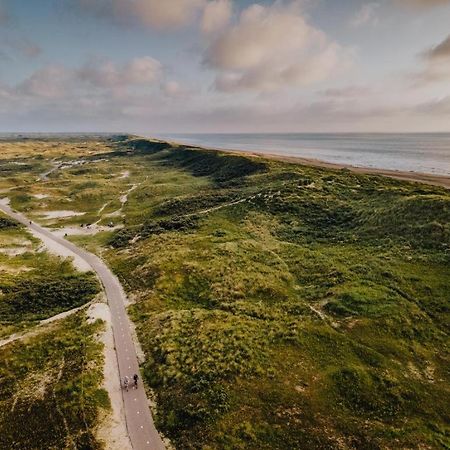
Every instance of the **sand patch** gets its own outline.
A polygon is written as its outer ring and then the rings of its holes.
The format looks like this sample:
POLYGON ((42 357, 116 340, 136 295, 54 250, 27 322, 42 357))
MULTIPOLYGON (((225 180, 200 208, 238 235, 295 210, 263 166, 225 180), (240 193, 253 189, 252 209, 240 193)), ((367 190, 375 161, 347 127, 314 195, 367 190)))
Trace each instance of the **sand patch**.
POLYGON ((10 257, 14 257, 22 255, 32 250, 31 248, 27 247, 9 247, 11 248, 5 247, 7 248, 0 248, 0 253, 10 257))
POLYGON ((105 322, 105 329, 98 338, 104 345, 104 374, 103 387, 108 393, 111 402, 112 410, 103 420, 97 431, 97 435, 99 439, 106 443, 106 448, 113 450, 130 450, 132 449, 125 423, 125 415, 123 407, 123 403, 122 394, 120 386, 120 378, 116 355, 114 347, 114 341, 111 323, 111 316, 109 306, 105 303, 98 303, 91 305, 88 311, 88 320, 92 322, 99 319, 105 322))
POLYGON ((73 264, 75 268, 81 272, 87 272, 92 271, 91 266, 82 258, 67 248, 60 244, 56 242, 52 239, 32 229, 32 234, 37 238, 41 240, 46 250, 50 253, 63 258, 71 258, 73 264))
POLYGON ((37 199, 41 200, 45 199, 49 197, 49 195, 45 194, 34 194, 33 197, 37 199))
POLYGON ((33 245, 31 241, 27 239, 11 238, 6 237, 2 243, 4 245, 0 249, 0 253, 10 257, 13 257, 25 254, 25 253, 33 251, 33 245))
POLYGON ((111 213, 105 215, 105 217, 122 217, 123 215, 123 209, 125 205, 128 201, 129 194, 133 192, 139 185, 133 184, 129 189, 129 190, 120 196, 119 199, 121 203, 121 207, 117 210, 111 213))
POLYGON ((138 188, 139 185, 133 184, 126 193, 120 197, 120 200, 123 208, 124 204, 128 202, 128 198, 129 194, 131 194, 134 190, 138 188))
POLYGON ((31 268, 22 266, 20 267, 12 267, 4 265, 0 265, 0 272, 5 272, 11 274, 18 274, 24 272, 28 272, 34 270, 31 268))
POLYGON ((109 204, 111 202, 107 202, 99 209, 98 213, 99 215, 102 214, 105 209, 109 204))
POLYGON ((50 219, 67 218, 71 217, 82 216, 86 214, 85 212, 79 212, 67 210, 62 210, 58 211, 51 211, 41 212, 39 213, 43 218, 48 220, 50 219))
POLYGON ((72 236, 80 235, 91 236, 95 235, 101 232, 112 231, 117 230, 124 227, 121 225, 111 227, 107 226, 103 226, 94 224, 88 227, 80 227, 74 226, 68 227, 52 230, 52 233, 59 237, 72 236))

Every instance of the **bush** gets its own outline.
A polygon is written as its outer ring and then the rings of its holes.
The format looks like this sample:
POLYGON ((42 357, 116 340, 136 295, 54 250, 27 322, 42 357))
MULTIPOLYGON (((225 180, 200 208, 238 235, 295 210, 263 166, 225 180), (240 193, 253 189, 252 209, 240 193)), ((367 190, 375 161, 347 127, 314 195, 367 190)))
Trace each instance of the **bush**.
POLYGON ((18 228, 20 224, 16 221, 12 219, 3 217, 0 217, 0 230, 5 229, 18 228))
POLYGON ((137 234, 137 229, 125 228, 117 231, 113 233, 111 237, 107 239, 107 244, 117 249, 126 247, 130 242, 137 234))
POLYGON ((165 142, 151 141, 144 139, 133 139, 135 140, 128 141, 127 144, 134 152, 135 154, 148 155, 154 154, 159 152, 171 146, 165 142))
POLYGON ((345 406, 354 411, 368 414, 379 419, 388 419, 394 417, 400 413, 404 406, 404 397, 407 398, 408 394, 400 384, 387 376, 381 376, 372 371, 357 367, 345 367, 336 371, 331 375, 338 394, 345 406))
POLYGON ((165 232, 176 231, 182 232, 194 229, 198 226, 198 216, 190 216, 188 217, 175 217, 170 219, 157 221, 150 221, 146 222, 140 227, 122 229, 114 233, 108 241, 108 244, 115 248, 123 248, 129 245, 130 241, 137 236, 144 239, 152 235, 157 235, 165 232))

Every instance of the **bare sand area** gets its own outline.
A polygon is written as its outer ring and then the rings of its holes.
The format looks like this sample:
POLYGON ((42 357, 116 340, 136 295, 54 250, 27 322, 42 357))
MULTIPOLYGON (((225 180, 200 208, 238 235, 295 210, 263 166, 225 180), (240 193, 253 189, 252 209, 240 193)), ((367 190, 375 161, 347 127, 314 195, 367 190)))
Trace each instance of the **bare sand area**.
POLYGON ((48 220, 50 219, 67 218, 79 216, 82 216, 86 214, 85 212, 80 212, 65 210, 61 210, 59 211, 51 211, 39 212, 39 215, 48 220))
POLYGON ((73 265, 81 272, 88 272, 92 271, 91 266, 82 258, 67 248, 60 244, 56 242, 52 239, 39 232, 34 230, 30 230, 34 236, 42 241, 45 248, 48 252, 57 256, 64 258, 68 258, 72 259, 73 265))

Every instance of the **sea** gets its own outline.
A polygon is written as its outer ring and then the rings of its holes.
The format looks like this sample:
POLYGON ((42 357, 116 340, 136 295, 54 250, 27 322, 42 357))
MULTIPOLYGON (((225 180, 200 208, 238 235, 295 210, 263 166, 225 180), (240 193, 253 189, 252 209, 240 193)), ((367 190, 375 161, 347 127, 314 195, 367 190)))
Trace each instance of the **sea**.
POLYGON ((276 154, 284 156, 299 157, 358 167, 364 167, 450 176, 450 133, 363 133, 343 133, 337 134, 305 133, 235 134, 163 134, 150 136, 191 145, 220 149, 240 150, 244 151, 276 154))

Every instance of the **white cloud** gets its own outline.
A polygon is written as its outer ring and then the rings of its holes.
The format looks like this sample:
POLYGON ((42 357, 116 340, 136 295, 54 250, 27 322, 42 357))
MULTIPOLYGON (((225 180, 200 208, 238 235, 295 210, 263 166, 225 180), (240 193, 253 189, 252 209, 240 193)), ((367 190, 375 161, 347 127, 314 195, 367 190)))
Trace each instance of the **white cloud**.
POLYGON ((100 62, 92 60, 84 65, 77 73, 80 79, 89 83, 94 86, 103 88, 107 87, 114 88, 125 88, 132 85, 150 85, 159 80, 162 76, 162 66, 160 62, 150 57, 136 58, 125 64, 121 65, 117 65, 110 61, 100 62))
POLYGON ((323 80, 330 76, 348 56, 338 44, 330 40, 323 32, 309 24, 302 14, 296 2, 286 6, 278 2, 269 7, 254 4, 241 13, 238 23, 227 28, 208 48, 205 61, 208 66, 218 71, 216 86, 221 91, 255 90, 259 91, 274 90, 290 86, 302 86, 323 80))
POLYGON ((201 24, 201 28, 203 32, 209 34, 218 32, 223 30, 229 22, 231 18, 232 14, 233 6, 231 0, 213 0, 208 3, 203 11, 203 15, 201 24))
POLYGON ((8 93, 10 97, 20 101, 30 102, 34 99, 57 101, 63 102, 69 98, 77 98, 94 99, 98 96, 108 95, 112 97, 125 99, 134 95, 140 95, 154 93, 174 98, 183 95, 185 91, 181 85, 175 81, 166 81, 163 67, 160 62, 150 57, 143 57, 134 59, 121 65, 108 61, 90 60, 79 68, 70 68, 60 65, 48 65, 37 70, 24 80, 13 87, 2 86, 3 94, 8 93))
POLYGON ((143 57, 121 64, 115 64, 109 61, 90 61, 78 68, 71 68, 60 65, 48 65, 37 70, 24 80, 14 85, 0 82, 0 128, 7 129, 35 126, 45 129, 60 126, 71 130, 75 123, 82 124, 82 129, 117 126, 121 129, 135 123, 148 123, 149 117, 170 117, 171 113, 181 110, 179 105, 190 92, 175 80, 167 80, 163 67, 159 62, 149 57, 143 57))
POLYGON ((361 7, 352 18, 350 24, 352 27, 357 28, 367 25, 376 25, 378 22, 377 10, 380 8, 380 4, 376 2, 372 2, 368 3, 364 3, 361 7))
POLYGON ((38 70, 17 86, 16 91, 19 95, 52 99, 62 98, 67 92, 67 87, 75 78, 73 72, 62 66, 56 65, 49 65, 38 70))
POLYGON ((164 93, 167 97, 174 98, 184 98, 188 95, 188 91, 181 86, 179 82, 171 80, 162 84, 162 89, 164 93))

